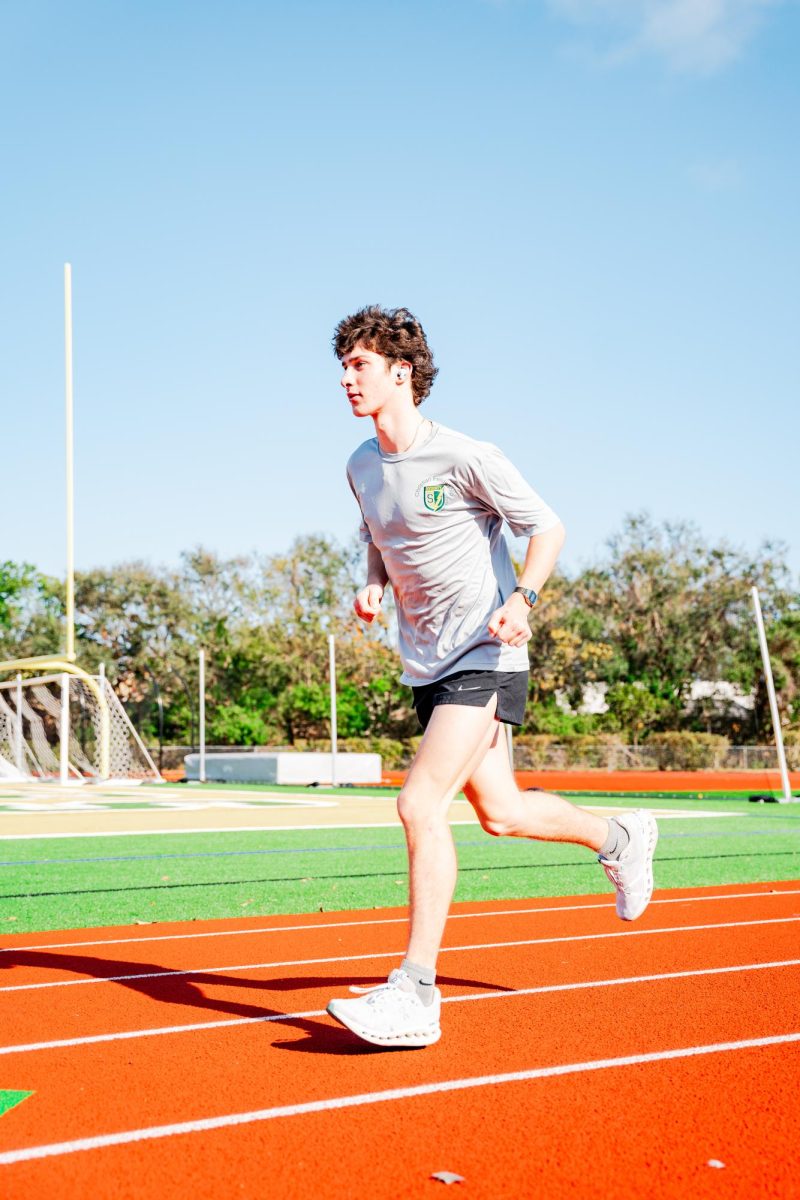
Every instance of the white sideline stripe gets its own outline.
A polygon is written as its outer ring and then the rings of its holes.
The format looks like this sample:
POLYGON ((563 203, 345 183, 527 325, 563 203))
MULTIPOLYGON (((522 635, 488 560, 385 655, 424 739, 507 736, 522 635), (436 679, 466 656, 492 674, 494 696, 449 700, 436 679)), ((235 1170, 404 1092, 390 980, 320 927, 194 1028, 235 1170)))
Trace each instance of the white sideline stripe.
MULTIPOLYGON (((371 952, 367 954, 324 957, 311 959, 239 964, 180 970, 172 970, 97 978, 55 981, 2 987, 0 993, 14 992, 68 986, 80 986, 145 979, 182 977, 252 970, 259 970, 402 957, 404 950, 371 952)), ((440 953, 483 950, 514 947, 601 940, 613 938, 641 936, 800 922, 800 916, 653 929, 634 929, 595 934, 588 934, 442 947, 440 953)))
MULTIPOLYGON (((0 834, 0 842, 15 840, 42 840, 78 838, 134 837, 213 833, 272 832, 299 831, 304 832, 320 832, 331 829, 344 830, 402 828, 398 817, 393 820, 367 823, 360 821, 314 825, 310 824, 296 825, 230 825, 218 827, 198 827, 184 828, 177 825, 156 829, 131 829, 103 831, 84 831, 26 834, 0 834)), ((147 809, 136 812, 180 815, 180 811, 171 809, 147 809)), ((450 821, 449 825, 472 826, 479 824, 476 819, 465 821, 450 821)), ((127 812, 107 810, 99 814, 105 816, 126 816, 127 812)), ((18 812, 0 813, 0 818, 6 816, 19 817, 26 814, 18 812)), ((276 806, 264 806, 260 811, 269 814, 275 811, 276 806)), ((56 811, 55 815, 63 816, 80 815, 56 811)), ((714 814, 719 815, 741 815, 737 814, 714 814)))
POLYGON ((559 1065, 507 1073, 457 1079, 270 1108, 83 1138, 8 1151, 0 1154, 0 1166, 119 1145, 209 1131, 268 1120, 413 1098, 462 1090, 661 1062, 717 1053, 723 1053, 800 1042, 800 1032, 731 1042, 715 1043, 621 1057, 559 1065))
MULTIPOLYGON (((329 824, 321 825, 255 825, 247 826, 231 825, 220 827, 200 827, 184 828, 176 825, 161 829, 129 829, 103 832, 89 831, 31 834, 0 834, 0 842, 15 840, 44 840, 78 838, 134 837, 214 833, 308 831, 312 832, 333 829, 343 830, 401 828, 399 818, 389 822, 329 824)), ((472 825, 478 822, 474 821, 450 822, 451 825, 472 825)), ((128 815, 118 811, 108 810, 100 815, 128 815)), ((19 817, 22 813, 0 813, 0 818, 7 816, 19 817)), ((136 810, 141 811, 154 811, 181 814, 176 810, 136 810)), ((275 812, 275 808, 271 806, 262 810, 267 813, 275 812)), ((73 815, 66 813, 58 813, 57 815, 73 815)))
MULTIPOLYGON (((666 973, 549 985, 541 985, 531 988, 484 992, 443 998, 443 1003, 450 1003, 511 998, 576 990, 619 986, 688 978, 800 966, 800 958, 779 961, 700 969, 666 973)), ((57 1049, 122 1040, 244 1026, 270 1022, 288 1022, 324 1016, 325 1009, 273 1014, 256 1017, 233 1019, 130 1031, 0 1047, 0 1055, 57 1049)))
MULTIPOLYGON (((9 947, 0 947, 0 954, 34 950, 57 949, 108 945, 141 944, 169 941, 224 937, 247 936, 298 931, 318 932, 330 929, 397 924, 407 924, 407 916, 395 918, 370 919, 282 926, 149 936, 54 943, 9 947)), ((526 915, 545 913, 608 909, 612 906, 613 896, 603 901, 580 904, 448 914, 448 923, 454 920, 526 915)), ((766 892, 718 894, 688 897, 654 898, 649 905, 690 904, 721 900, 748 899, 800 895, 800 889, 785 889, 766 892)))

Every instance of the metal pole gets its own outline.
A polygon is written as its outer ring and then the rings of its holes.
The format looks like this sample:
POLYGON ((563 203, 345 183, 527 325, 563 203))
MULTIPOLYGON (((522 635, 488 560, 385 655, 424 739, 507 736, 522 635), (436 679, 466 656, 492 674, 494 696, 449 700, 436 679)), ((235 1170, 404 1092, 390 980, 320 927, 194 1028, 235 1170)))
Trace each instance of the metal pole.
MULTIPOLYGON (((98 685, 104 700, 106 696, 106 684, 105 665, 101 662, 98 669, 98 685)), ((109 758, 110 756, 110 742, 109 744, 109 758)), ((110 771, 110 761, 109 763, 109 773, 110 771)))
POLYGON ((68 661, 75 660, 74 629, 74 450, 73 427, 73 368, 72 345, 72 287, 71 266, 68 262, 64 267, 65 335, 65 455, 66 477, 66 620, 65 654, 68 661))
POLYGON ((205 705, 205 652, 201 649, 199 653, 199 781, 202 783, 206 782, 205 705))
POLYGON ((759 595, 757 587, 753 586, 751 592, 755 612, 759 641, 773 727, 783 792, 783 802, 791 802, 793 799, 787 766, 777 701, 759 595))
MULTIPOLYGON (((163 699, 160 686, 156 678, 148 667, 143 668, 150 679, 156 695, 156 702, 158 713, 158 737, 159 747, 158 766, 159 774, 161 774, 163 769, 164 716, 164 710, 163 699)), ((190 706, 190 712, 192 707, 191 698, 191 694, 189 694, 190 706)))
POLYGON ((337 723, 335 645, 334 635, 330 634, 328 639, 329 645, 330 702, 331 750, 331 782, 333 786, 337 786, 337 723))
POLYGON ((69 746, 69 675, 65 673, 61 675, 61 704, 59 738, 60 736, 59 781, 61 786, 65 786, 68 782, 69 776, 69 760, 68 756, 69 746))
POLYGON ((22 675, 17 672, 16 679, 16 713, 17 719, 15 731, 15 760, 17 769, 21 772, 23 771, 23 733, 22 724, 23 720, 22 703, 22 675))
POLYGON ((509 723, 506 727, 507 744, 509 758, 512 774, 514 770, 514 759, 513 736, 513 731, 512 727, 509 723))

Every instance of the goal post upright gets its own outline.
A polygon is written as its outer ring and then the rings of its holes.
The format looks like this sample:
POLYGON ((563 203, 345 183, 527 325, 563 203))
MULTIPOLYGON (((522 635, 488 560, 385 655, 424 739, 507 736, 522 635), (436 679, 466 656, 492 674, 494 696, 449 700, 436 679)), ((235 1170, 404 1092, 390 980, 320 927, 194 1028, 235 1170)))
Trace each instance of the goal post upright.
POLYGON ((97 742, 94 770, 98 781, 108 780, 111 774, 112 742, 112 708, 115 704, 121 715, 114 713, 114 762, 121 761, 117 746, 120 739, 120 726, 126 724, 121 736, 136 743, 139 756, 156 779, 160 777, 143 744, 105 678, 104 669, 97 678, 77 664, 75 646, 74 480, 74 441, 72 283, 71 263, 64 263, 65 449, 65 515, 66 537, 65 624, 63 651, 0 661, 0 690, 14 696, 13 709, 18 718, 12 722, 13 740, 10 749, 18 770, 22 770, 27 750, 22 728, 23 692, 26 686, 57 682, 60 695, 57 710, 49 710, 52 716, 56 715, 59 748, 57 777, 62 785, 70 780, 70 682, 83 686, 95 706, 97 742), (23 675, 42 672, 57 673, 54 681, 43 679, 23 681, 23 675), (13 671, 16 677, 10 684, 2 683, 2 676, 13 671))
POLYGON ((65 656, 68 661, 75 661, 74 601, 74 446, 72 320, 72 279, 71 264, 65 263, 64 268, 65 373, 65 503, 66 525, 66 571, 65 656))

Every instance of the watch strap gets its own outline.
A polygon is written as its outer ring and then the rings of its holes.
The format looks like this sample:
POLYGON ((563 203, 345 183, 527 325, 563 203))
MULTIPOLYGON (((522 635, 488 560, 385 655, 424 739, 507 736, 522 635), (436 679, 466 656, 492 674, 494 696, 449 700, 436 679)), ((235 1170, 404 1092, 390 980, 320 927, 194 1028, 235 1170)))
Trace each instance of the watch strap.
POLYGON ((532 608, 536 604, 538 597, 538 593, 534 590, 525 588, 521 586, 516 586, 514 592, 522 594, 528 606, 532 608))

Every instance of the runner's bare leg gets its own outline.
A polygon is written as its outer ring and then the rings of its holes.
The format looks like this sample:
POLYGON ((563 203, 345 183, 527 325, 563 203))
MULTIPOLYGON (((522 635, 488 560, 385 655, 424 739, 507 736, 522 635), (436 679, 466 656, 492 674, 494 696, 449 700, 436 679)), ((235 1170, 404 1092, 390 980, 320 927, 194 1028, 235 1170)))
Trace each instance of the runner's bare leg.
POLYGON ((484 708, 447 704, 435 708, 405 783, 398 797, 398 810, 406 835, 409 863, 409 940, 406 958, 421 966, 434 968, 456 882, 457 867, 455 850, 448 820, 448 811, 452 800, 486 754, 498 727, 494 714, 497 697, 484 708))
POLYGON ((512 836, 576 843, 598 852, 608 834, 608 822, 554 794, 539 792, 521 793, 516 784, 509 761, 504 727, 494 719, 495 697, 485 709, 449 704, 436 707, 398 800, 398 812, 405 828, 409 860, 409 939, 406 957, 421 966, 435 967, 457 876, 456 854, 447 817, 451 801, 462 787, 486 831, 498 836, 512 836))
POLYGON ((572 803, 560 796, 542 791, 520 792, 511 769, 504 728, 497 723, 495 736, 486 753, 464 785, 464 792, 487 832, 497 836, 511 836, 580 844, 598 852, 608 835, 608 821, 572 803))

